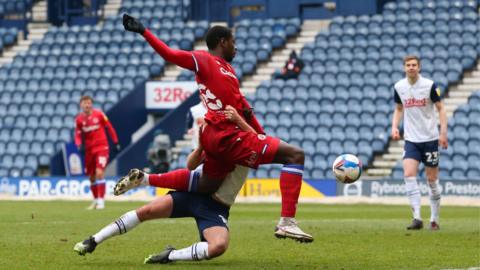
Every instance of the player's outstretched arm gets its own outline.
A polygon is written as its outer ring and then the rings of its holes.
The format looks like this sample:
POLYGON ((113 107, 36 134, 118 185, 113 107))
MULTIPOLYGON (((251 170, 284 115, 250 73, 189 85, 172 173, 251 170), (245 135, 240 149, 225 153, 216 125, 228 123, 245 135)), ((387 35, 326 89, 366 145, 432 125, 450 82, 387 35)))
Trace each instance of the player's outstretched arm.
POLYGON ((191 53, 186 51, 172 49, 154 35, 149 29, 145 28, 141 22, 137 19, 127 14, 123 14, 123 23, 125 30, 141 34, 147 41, 154 50, 167 61, 175 64, 183 68, 195 71, 195 63, 193 57, 191 53))

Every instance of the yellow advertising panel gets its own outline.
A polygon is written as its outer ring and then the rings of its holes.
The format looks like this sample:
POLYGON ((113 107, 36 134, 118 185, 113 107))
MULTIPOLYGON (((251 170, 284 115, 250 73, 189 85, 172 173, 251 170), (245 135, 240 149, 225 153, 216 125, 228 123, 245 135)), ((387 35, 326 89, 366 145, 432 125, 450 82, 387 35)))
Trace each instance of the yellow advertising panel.
POLYGON ((168 193, 171 189, 161 188, 156 188, 156 196, 162 196, 168 193))
MULTIPOLYGON (((242 188, 240 192, 239 196, 272 196, 281 197, 279 181, 278 179, 248 179, 242 188)), ((303 181, 300 197, 305 198, 322 198, 325 196, 321 192, 309 185, 307 182, 303 181)))
MULTIPOLYGON (((281 197, 280 185, 278 179, 248 179, 245 183, 237 196, 246 197, 250 196, 261 197, 281 197)), ((305 198, 322 198, 326 196, 323 193, 313 187, 305 181, 303 181, 301 190, 300 197, 305 198)), ((171 189, 160 188, 156 188, 156 195, 159 196, 165 195, 171 189)))

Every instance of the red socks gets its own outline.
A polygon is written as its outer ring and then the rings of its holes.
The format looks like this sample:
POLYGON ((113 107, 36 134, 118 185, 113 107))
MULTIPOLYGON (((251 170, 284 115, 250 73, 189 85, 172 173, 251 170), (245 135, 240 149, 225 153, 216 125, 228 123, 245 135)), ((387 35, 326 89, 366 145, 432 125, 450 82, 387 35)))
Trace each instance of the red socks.
POLYGON ((94 199, 97 199, 98 197, 98 185, 95 181, 93 184, 91 182, 90 188, 93 195, 94 199))
POLYGON ((97 191, 97 195, 99 199, 104 199, 106 187, 106 182, 103 178, 102 180, 97 180, 96 183, 97 191))
POLYGON ((179 169, 173 171, 161 174, 150 174, 148 177, 149 185, 152 186, 172 189, 180 191, 193 191, 193 192, 197 191, 198 182, 200 175, 200 173, 196 171, 191 171, 187 169, 179 169))
POLYGON ((303 173, 304 165, 285 165, 282 169, 280 176, 280 187, 282 198, 282 206, 281 217, 295 217, 296 212, 296 208, 301 188, 302 182, 303 173))
POLYGON ((102 180, 97 180, 92 184, 90 186, 91 191, 93 195, 94 199, 101 198, 99 199, 103 199, 105 195, 106 186, 106 182, 103 178, 102 180))

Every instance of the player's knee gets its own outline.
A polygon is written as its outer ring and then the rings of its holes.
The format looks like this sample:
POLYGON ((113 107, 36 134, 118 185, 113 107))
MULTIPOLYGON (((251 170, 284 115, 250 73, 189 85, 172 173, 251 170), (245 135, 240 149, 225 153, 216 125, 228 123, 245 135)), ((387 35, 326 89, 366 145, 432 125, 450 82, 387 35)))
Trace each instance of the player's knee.
POLYGON ((417 175, 417 171, 415 169, 411 168, 404 168, 404 176, 405 178, 412 177, 416 177, 417 175))
POLYGON ((148 220, 150 220, 154 218, 153 211, 152 207, 150 205, 146 205, 144 206, 143 206, 136 211, 138 218, 141 222, 148 220))
POLYGON ((427 171, 426 177, 428 182, 435 182, 438 178, 438 173, 434 172, 428 173, 427 171))
POLYGON ((95 175, 96 179, 102 179, 104 178, 104 174, 103 170, 96 170, 95 175))
POLYGON ((303 149, 296 147, 292 147, 291 154, 289 158, 288 164, 298 164, 302 165, 304 164, 305 156, 303 149))
POLYGON ((222 239, 222 240, 210 242, 209 245, 209 256, 210 258, 217 257, 221 255, 227 250, 228 246, 228 240, 226 240, 222 239))

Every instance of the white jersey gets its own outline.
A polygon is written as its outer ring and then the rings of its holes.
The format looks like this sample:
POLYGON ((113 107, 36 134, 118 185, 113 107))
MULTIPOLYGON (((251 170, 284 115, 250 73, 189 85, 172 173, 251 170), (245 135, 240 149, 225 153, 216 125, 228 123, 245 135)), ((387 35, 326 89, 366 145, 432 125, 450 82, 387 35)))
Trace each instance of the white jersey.
POLYGON ((394 87, 394 98, 396 103, 403 105, 404 111, 404 136, 405 140, 416 143, 427 142, 439 139, 438 122, 435 112, 434 103, 440 101, 440 90, 432 80, 419 76, 417 82, 413 85, 410 84, 407 78, 401 80, 396 83, 394 87))
POLYGON ((207 110, 201 101, 200 103, 190 108, 190 111, 192 115, 193 120, 193 124, 192 129, 193 129, 192 146, 195 150, 198 146, 199 130, 199 126, 197 120, 200 118, 204 118, 206 113, 207 113, 207 110))

